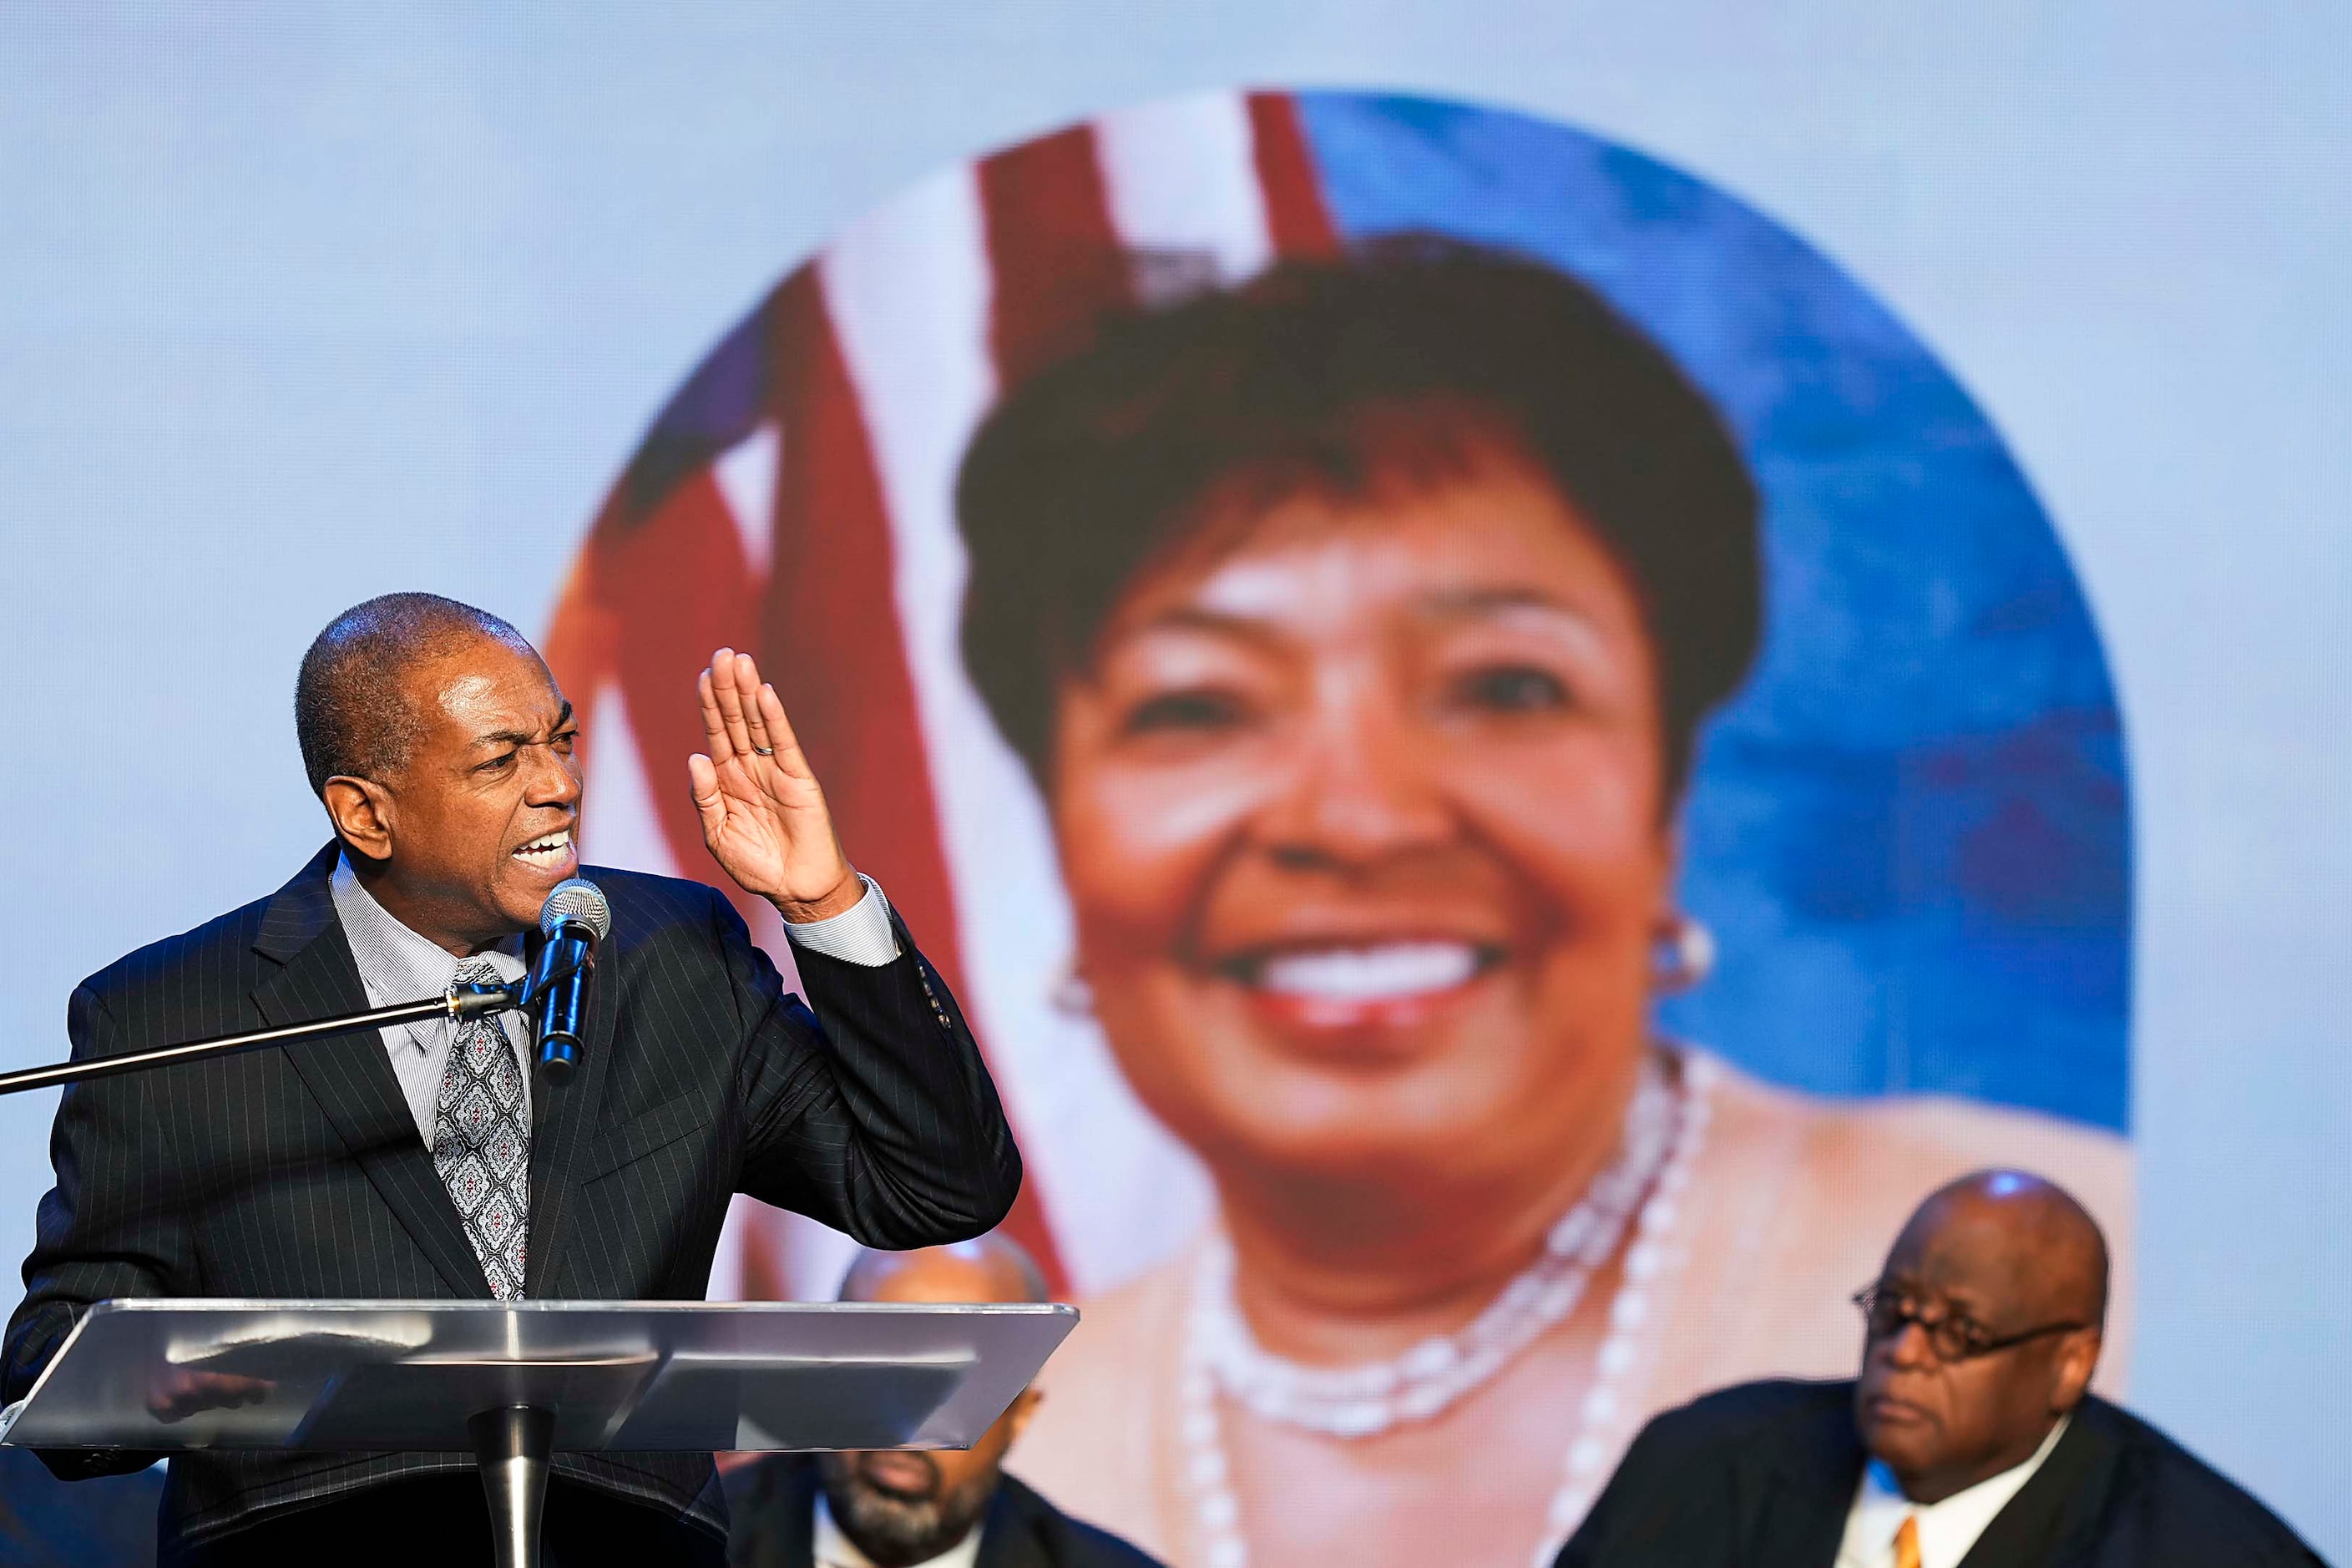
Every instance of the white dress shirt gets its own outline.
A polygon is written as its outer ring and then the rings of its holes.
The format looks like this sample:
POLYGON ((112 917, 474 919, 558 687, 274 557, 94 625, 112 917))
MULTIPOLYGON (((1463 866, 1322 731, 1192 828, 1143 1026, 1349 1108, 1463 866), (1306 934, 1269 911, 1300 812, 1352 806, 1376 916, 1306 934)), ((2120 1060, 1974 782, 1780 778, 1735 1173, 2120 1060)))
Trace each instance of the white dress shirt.
MULTIPOLYGON (((331 879, 331 893, 371 1007, 387 1006, 444 994, 452 983, 461 961, 392 916, 359 881, 345 852, 331 879)), ((427 1152, 433 1149, 440 1087, 456 1024, 445 1016, 382 1028, 381 1034, 394 1072, 427 1152)), ((529 1126, 531 1089, 531 1029, 522 1012, 511 1010, 498 1016, 522 1070, 525 1125, 529 1126)), ((504 983, 514 984, 526 976, 520 935, 477 957, 492 964, 504 983)))
POLYGON ((2037 1472, 2065 1431, 2072 1417, 2061 1419, 2029 1459, 1936 1503, 1921 1506, 1907 1500, 1884 1464, 1874 1460, 1865 1467, 1833 1568, 1895 1568, 1895 1539, 1905 1519, 1916 1517, 1920 1568, 1957 1568, 1991 1521, 2037 1472))
POLYGON ((841 913, 812 922, 785 922, 786 934, 794 946, 864 967, 880 967, 894 962, 900 954, 887 899, 873 879, 857 873, 866 890, 857 904, 841 913))
MULTIPOLYGON (((843 1533, 830 1513, 826 1500, 820 1490, 814 1501, 814 1558, 818 1568, 875 1568, 870 1559, 843 1533)), ((956 1544, 945 1552, 913 1566, 913 1568, 974 1568, 978 1558, 983 1524, 976 1522, 956 1544)))
MULTIPOLYGON (((331 893, 371 1006, 388 1006, 446 993, 461 961, 398 921, 361 885, 345 852, 331 879, 331 893)), ((428 1152, 433 1148, 440 1088, 455 1024, 443 1016, 384 1028, 380 1031, 396 1077, 428 1152)), ((867 891, 856 905, 835 916, 810 923, 785 923, 793 944, 852 963, 877 968, 899 956, 888 906, 877 885, 860 875, 867 891)), ((527 1126, 532 1089, 531 1027, 524 1014, 510 1010, 499 1017, 522 1069, 527 1126)), ((527 973, 520 934, 476 957, 492 964, 505 983, 520 982, 527 973)))

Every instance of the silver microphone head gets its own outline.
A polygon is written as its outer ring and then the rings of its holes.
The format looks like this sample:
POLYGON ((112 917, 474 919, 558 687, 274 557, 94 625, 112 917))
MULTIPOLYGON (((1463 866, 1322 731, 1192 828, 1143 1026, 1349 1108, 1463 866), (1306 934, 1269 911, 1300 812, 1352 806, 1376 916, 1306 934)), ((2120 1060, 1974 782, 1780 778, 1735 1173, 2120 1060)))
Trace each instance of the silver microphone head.
POLYGON ((587 925, 600 942, 610 933, 612 919, 608 901, 596 884, 577 877, 562 881, 552 889, 543 904, 540 923, 543 933, 551 936, 564 921, 577 921, 587 925))

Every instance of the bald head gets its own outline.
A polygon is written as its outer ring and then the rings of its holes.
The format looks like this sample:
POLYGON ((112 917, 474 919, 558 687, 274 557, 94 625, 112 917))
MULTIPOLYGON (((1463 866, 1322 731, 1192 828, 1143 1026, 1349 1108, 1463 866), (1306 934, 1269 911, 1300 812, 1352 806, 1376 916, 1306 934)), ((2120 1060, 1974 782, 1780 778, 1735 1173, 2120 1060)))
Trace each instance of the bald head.
POLYGON ((1045 1302, 1053 1299, 1041 1271, 1027 1252, 1009 1238, 992 1232, 975 1239, 952 1245, 898 1252, 862 1248, 845 1277, 840 1291, 841 1300, 926 1303, 1045 1302))
POLYGON ((2109 1258, 2103 1232, 2090 1215, 2070 1194, 2044 1178, 2017 1170, 1997 1169, 1976 1172, 1941 1187, 1921 1204, 1899 1237, 1890 1258, 1941 1257, 1948 1267, 1965 1267, 1974 1289, 2021 1316, 2039 1320, 2104 1323, 2109 1288, 2109 1258))
POLYGON ((1978 1172, 1937 1190, 1921 1204, 1897 1237, 1870 1297, 1863 1360, 1855 1391, 1856 1428, 1869 1452, 1888 1466, 1912 1501, 1932 1504, 2025 1461, 2084 1396, 2097 1363, 2108 1285, 2108 1252, 2097 1224, 2070 1194, 2042 1178, 2011 1169, 1978 1172))
POLYGON ((424 592, 381 595, 345 610, 317 636, 300 662, 294 707, 299 743, 310 786, 323 797, 326 780, 339 775, 381 781, 404 765, 425 723, 408 691, 408 673, 483 639, 501 642, 538 658, 525 638, 506 620, 460 602, 424 592))

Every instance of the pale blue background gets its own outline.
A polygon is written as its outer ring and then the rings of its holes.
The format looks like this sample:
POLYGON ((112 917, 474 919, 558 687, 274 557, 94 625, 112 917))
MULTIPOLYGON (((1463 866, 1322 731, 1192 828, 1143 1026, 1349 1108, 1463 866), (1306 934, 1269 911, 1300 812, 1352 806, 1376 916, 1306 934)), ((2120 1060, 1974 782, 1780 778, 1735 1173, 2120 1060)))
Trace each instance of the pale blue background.
MULTIPOLYGON (((2345 668, 2352 557, 2341 514, 2352 489, 2352 16, 2290 4, 1923 6, 1666 0, 1638 7, 1482 1, 906 4, 614 10, 15 5, 0 17, 0 1064, 60 1055, 65 991, 120 951, 269 889, 324 836, 296 765, 286 704, 294 658, 327 615, 393 580, 465 595, 541 626, 581 526, 663 396, 779 273, 847 219, 936 167, 1109 106, 1234 82, 1391 88, 1496 102, 1586 127, 1736 193, 1834 258, 1916 332, 1991 417, 2060 529, 2105 642, 2130 745, 2134 813, 2133 1113, 2142 1209, 2134 1403, 2267 1497, 2333 1556, 2351 1554, 2352 1046, 2339 994, 2352 942, 2352 689, 2345 668)), ((54 1095, 0 1105, 0 1257, 24 1250, 54 1095)))

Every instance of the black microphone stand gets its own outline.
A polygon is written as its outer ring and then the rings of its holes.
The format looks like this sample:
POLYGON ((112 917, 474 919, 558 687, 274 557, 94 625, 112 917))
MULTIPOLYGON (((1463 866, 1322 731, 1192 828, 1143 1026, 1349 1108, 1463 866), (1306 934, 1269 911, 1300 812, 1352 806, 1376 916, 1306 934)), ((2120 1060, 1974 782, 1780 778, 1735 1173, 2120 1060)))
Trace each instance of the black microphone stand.
POLYGON ((137 1051, 102 1058, 20 1070, 0 1075, 0 1096, 165 1066, 205 1060, 266 1047, 439 1017, 460 1020, 513 1010, 525 1005, 522 986, 495 986, 467 984, 455 986, 441 995, 344 1016, 137 1051))

